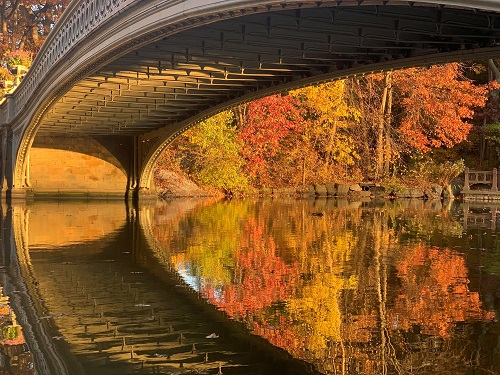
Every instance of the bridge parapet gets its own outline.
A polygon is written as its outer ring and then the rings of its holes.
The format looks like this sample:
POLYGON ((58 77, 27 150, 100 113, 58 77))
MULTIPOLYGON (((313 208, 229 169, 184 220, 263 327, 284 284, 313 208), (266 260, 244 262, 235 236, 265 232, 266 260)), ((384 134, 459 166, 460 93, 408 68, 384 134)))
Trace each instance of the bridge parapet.
POLYGON ((493 200, 497 201, 500 200, 499 183, 499 176, 497 168, 492 168, 494 170, 486 171, 471 170, 467 167, 464 173, 464 185, 461 192, 465 200, 481 200, 488 201, 493 200))
POLYGON ((471 170, 468 168, 466 168, 465 173, 464 190, 470 190, 470 186, 476 184, 487 185, 491 185, 490 191, 498 191, 498 172, 496 168, 491 171, 483 171, 471 170))

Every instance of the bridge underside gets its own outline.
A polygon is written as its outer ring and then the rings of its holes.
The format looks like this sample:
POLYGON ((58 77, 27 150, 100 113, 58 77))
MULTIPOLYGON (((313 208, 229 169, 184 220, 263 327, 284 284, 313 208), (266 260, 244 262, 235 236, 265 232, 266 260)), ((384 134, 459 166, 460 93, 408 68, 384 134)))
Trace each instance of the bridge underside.
POLYGON ((313 4, 290 4, 267 9, 255 8, 208 15, 174 24, 168 24, 141 40, 131 41, 126 50, 99 66, 64 93, 44 115, 39 125, 37 137, 59 136, 126 137, 128 150, 109 150, 119 159, 119 153, 128 153, 133 158, 122 167, 129 185, 142 177, 141 186, 149 187, 152 162, 165 145, 186 129, 207 116, 234 104, 302 85, 338 78, 360 72, 485 57, 495 53, 500 42, 500 22, 498 14, 432 5, 424 6, 408 2, 403 5, 339 6, 335 3, 319 2, 313 4))

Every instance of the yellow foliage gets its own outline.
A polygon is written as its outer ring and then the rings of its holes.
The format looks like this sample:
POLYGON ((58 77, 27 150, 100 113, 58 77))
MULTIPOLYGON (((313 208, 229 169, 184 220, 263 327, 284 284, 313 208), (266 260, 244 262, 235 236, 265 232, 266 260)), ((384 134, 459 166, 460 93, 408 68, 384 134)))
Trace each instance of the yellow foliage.
POLYGON ((300 100, 306 113, 305 136, 306 141, 315 146, 326 154, 325 164, 329 168, 332 162, 334 161, 343 165, 353 165, 355 159, 359 158, 352 135, 346 131, 349 125, 359 120, 360 114, 358 110, 348 104, 344 97, 345 83, 341 80, 291 91, 290 95, 300 100))
POLYGON ((344 120, 349 119, 356 119, 360 117, 359 111, 354 108, 350 107, 344 99, 344 94, 345 84, 343 80, 326 83, 320 85, 310 86, 292 91, 291 90, 290 95, 297 98, 306 103, 308 108, 315 112, 317 123, 323 126, 347 127, 348 123, 344 120))

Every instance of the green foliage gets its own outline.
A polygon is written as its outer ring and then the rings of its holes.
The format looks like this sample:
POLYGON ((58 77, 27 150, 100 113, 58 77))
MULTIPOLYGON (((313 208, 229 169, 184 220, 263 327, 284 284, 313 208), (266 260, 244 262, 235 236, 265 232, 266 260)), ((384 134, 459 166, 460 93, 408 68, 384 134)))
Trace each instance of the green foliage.
POLYGON ((2 335, 4 339, 11 339, 9 340, 15 339, 18 335, 18 331, 16 326, 6 326, 2 327, 2 335))
POLYGON ((3 59, 6 64, 10 67, 12 67, 18 65, 22 65, 28 68, 31 66, 33 58, 33 54, 28 51, 22 50, 16 50, 14 51, 9 53, 5 55, 3 59))
POLYGON ((248 189, 248 182, 241 169, 244 165, 244 161, 240 154, 241 146, 238 140, 237 129, 233 126, 234 120, 232 112, 226 111, 212 117, 201 123, 186 134, 191 146, 197 151, 193 153, 194 163, 194 169, 193 174, 196 179, 204 185, 222 189, 227 193, 231 193, 248 189))
POLYGON ((464 160, 438 162, 426 155, 419 154, 413 157, 409 173, 409 177, 421 182, 421 184, 436 184, 441 186, 445 186, 449 185, 450 181, 457 177, 461 173, 465 170, 465 165, 464 160))
POLYGON ((485 129, 485 134, 486 132, 485 139, 486 139, 494 143, 495 150, 498 156, 499 154, 500 156, 500 122, 494 122, 496 123, 486 124, 485 129))

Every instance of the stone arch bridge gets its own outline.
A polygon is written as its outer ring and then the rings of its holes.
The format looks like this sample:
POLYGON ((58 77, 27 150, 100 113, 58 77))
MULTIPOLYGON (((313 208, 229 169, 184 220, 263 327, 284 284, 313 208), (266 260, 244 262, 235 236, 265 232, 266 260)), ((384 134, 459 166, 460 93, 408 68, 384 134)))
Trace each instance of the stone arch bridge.
POLYGON ((416 0, 408 1, 386 0, 223 0, 74 0, 54 27, 27 74, 13 92, 7 94, 0 105, 1 168, 2 192, 9 198, 24 198, 27 194, 102 195, 128 196, 153 190, 152 178, 154 162, 169 143, 189 127, 218 112, 237 104, 289 89, 361 73, 451 61, 492 58, 500 54, 500 0, 416 0))

